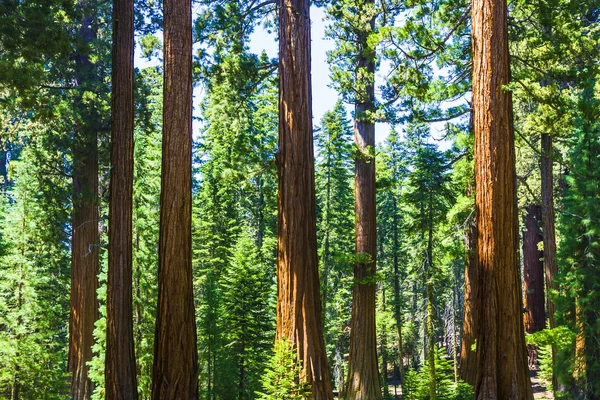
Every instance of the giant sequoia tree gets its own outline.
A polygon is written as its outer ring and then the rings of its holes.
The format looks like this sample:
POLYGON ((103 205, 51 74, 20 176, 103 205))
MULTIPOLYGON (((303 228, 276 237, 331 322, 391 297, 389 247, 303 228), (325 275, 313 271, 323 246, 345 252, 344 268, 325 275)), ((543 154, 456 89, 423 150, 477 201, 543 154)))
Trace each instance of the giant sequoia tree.
POLYGON ((302 380, 310 383, 314 398, 320 400, 333 398, 329 369, 324 346, 317 253, 314 161, 313 145, 310 41, 310 2, 306 0, 284 0, 280 6, 279 23, 280 50, 279 71, 279 140, 278 173, 279 178, 277 283, 278 287, 277 320, 277 339, 287 338, 295 347, 303 366, 302 380))
POLYGON ((106 363, 105 372, 105 391, 107 399, 137 399, 136 365, 134 353, 133 327, 132 278, 133 243, 132 238, 133 176, 134 99, 133 82, 134 24, 133 0, 115 0, 113 6, 112 126, 110 193, 109 206, 109 240, 108 263, 106 363))
POLYGON ((69 322, 69 344, 68 371, 72 373, 71 396, 76 400, 89 398, 94 390, 88 375, 88 363, 92 358, 92 353, 94 324, 98 318, 98 302, 96 292, 98 288, 99 258, 99 247, 98 160, 98 133, 102 124, 102 119, 93 103, 88 101, 90 95, 98 86, 99 75, 95 64, 90 56, 90 47, 97 38, 97 27, 93 23, 97 11, 95 3, 82 0, 77 3, 79 8, 78 37, 76 43, 74 76, 78 91, 75 97, 75 118, 72 150, 72 165, 73 196, 71 252, 71 312, 69 322))
POLYGON ((160 212, 158 302, 155 335, 152 399, 196 399, 198 386, 197 371, 198 363, 192 280, 191 214, 192 206, 192 25, 190 0, 165 0, 164 5, 164 86, 162 170, 160 212))
POLYGON ((518 252, 518 227, 517 222, 514 135, 511 94, 504 89, 510 78, 507 26, 507 4, 505 0, 474 0, 472 13, 473 37, 473 119, 475 138, 475 161, 477 241, 477 263, 478 273, 476 287, 479 292, 477 308, 479 327, 476 340, 477 372, 474 386, 476 399, 532 399, 532 394, 528 373, 524 335, 518 252))

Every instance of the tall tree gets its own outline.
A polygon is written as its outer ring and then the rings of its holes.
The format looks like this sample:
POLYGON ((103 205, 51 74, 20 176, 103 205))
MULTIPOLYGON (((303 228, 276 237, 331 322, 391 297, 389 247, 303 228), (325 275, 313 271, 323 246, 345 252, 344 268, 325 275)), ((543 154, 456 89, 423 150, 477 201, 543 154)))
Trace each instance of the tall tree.
POLYGON ((376 268, 377 246, 375 171, 374 149, 375 145, 375 85, 374 81, 375 65, 375 31, 377 10, 374 0, 361 0, 357 2, 347 1, 335 2, 327 9, 334 22, 330 34, 337 39, 337 48, 329 53, 329 61, 332 66, 333 77, 344 98, 354 104, 354 133, 356 149, 355 160, 355 244, 356 258, 355 262, 350 337, 350 349, 348 363, 348 376, 345 398, 350 400, 361 399, 381 399, 381 391, 378 367, 376 327, 375 315, 376 311, 376 286, 374 278, 376 268))
POLYGON ((285 338, 296 348, 298 360, 302 362, 303 370, 300 379, 310 384, 314 400, 333 399, 330 376, 323 336, 316 234, 315 186, 312 119, 310 20, 310 0, 283 0, 280 6, 279 21, 279 142, 278 173, 279 181, 277 278, 278 282, 277 327, 276 338, 280 340, 285 338))
POLYGON ((94 22, 97 4, 92 1, 79 0, 79 27, 77 45, 75 56, 75 80, 78 90, 75 100, 76 115, 72 151, 73 209, 72 213, 71 276, 71 313, 69 323, 69 343, 68 372, 72 373, 70 394, 76 400, 89 398, 94 390, 88 375, 89 368, 87 364, 92 358, 93 333, 99 307, 96 293, 98 288, 99 254, 98 151, 98 132, 103 124, 98 110, 87 101, 87 95, 93 92, 98 83, 98 72, 90 54, 91 43, 97 39, 97 28, 94 22))
POLYGON ((479 329, 477 335, 477 373, 475 383, 475 399, 532 399, 525 347, 518 253, 518 226, 517 221, 514 134, 511 94, 503 89, 510 81, 507 22, 507 2, 503 0, 475 0, 472 7, 473 83, 473 117, 475 140, 474 154, 475 162, 477 243, 478 297, 479 329))
POLYGON ((526 333, 534 333, 543 330, 546 326, 544 279, 543 252, 537 247, 542 240, 540 228, 541 217, 542 211, 540 206, 536 205, 530 205, 526 207, 526 213, 524 219, 525 230, 523 232, 523 253, 524 275, 524 306, 527 311, 524 317, 526 333))
POLYGON ((192 280, 191 214, 192 210, 192 31, 191 0, 165 0, 164 5, 164 80, 163 135, 159 251, 159 281, 152 394, 152 399, 196 399, 198 387, 197 371, 198 361, 192 280))
POLYGON ((325 342, 335 385, 341 394, 344 389, 345 371, 344 354, 348 354, 351 294, 352 286, 352 267, 349 255, 354 252, 354 235, 353 192, 352 187, 353 175, 352 126, 346 115, 346 110, 342 102, 338 101, 333 110, 326 113, 322 120, 322 128, 315 137, 318 160, 316 164, 316 192, 320 266, 325 342))
MULTIPOLYGON (((374 75, 375 69, 375 49, 368 40, 370 31, 366 30, 357 34, 357 65, 359 73, 366 76, 365 82, 361 82, 355 103, 355 141, 357 149, 355 161, 355 217, 356 251, 357 257, 354 274, 355 284, 353 289, 350 346, 346 398, 350 400, 373 399, 381 399, 381 391, 378 367, 375 318, 376 300, 376 286, 373 279, 376 269, 377 242, 376 215, 376 186, 374 150, 375 144, 375 126, 373 114, 375 107, 374 75)), ((373 12, 374 0, 365 0, 362 8, 371 31, 375 29, 375 16, 368 14, 373 12)))
POLYGON ((134 70, 134 4, 133 0, 113 0, 112 112, 111 163, 109 210, 107 310, 106 323, 105 394, 107 399, 137 399, 136 366, 133 335, 132 269, 133 250, 132 233, 134 128, 134 90, 133 86, 134 70))

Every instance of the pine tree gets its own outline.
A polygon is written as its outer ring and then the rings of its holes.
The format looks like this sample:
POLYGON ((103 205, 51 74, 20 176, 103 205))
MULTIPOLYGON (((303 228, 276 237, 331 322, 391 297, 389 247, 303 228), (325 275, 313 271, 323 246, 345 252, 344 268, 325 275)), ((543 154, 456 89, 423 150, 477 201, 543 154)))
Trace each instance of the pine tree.
POLYGON ((274 337, 274 331, 273 327, 274 315, 272 307, 273 293, 272 288, 274 283, 268 269, 260 260, 259 250, 249 232, 245 231, 239 237, 229 264, 220 281, 220 288, 223 300, 223 325, 225 348, 229 349, 227 360, 229 364, 229 389, 223 397, 242 400, 254 398, 254 393, 260 386, 260 379, 267 362, 274 337))
POLYGON ((346 332, 349 327, 352 277, 350 257, 354 250, 354 242, 352 178, 352 129, 342 102, 338 101, 333 110, 324 114, 321 130, 314 136, 317 152, 317 160, 315 168, 318 231, 321 284, 321 294, 325 332, 325 342, 330 363, 333 369, 333 379, 338 391, 343 392, 344 370, 343 355, 348 352, 349 337, 346 332))
POLYGON ((64 323, 68 315, 68 239, 64 229, 68 220, 68 188, 62 176, 50 175, 44 166, 57 162, 52 153, 47 153, 36 141, 31 141, 21 154, 20 161, 12 161, 11 190, 2 194, 3 219, 0 224, 2 245, 0 275, 0 395, 13 399, 64 399, 67 388, 66 375, 67 337, 64 323))

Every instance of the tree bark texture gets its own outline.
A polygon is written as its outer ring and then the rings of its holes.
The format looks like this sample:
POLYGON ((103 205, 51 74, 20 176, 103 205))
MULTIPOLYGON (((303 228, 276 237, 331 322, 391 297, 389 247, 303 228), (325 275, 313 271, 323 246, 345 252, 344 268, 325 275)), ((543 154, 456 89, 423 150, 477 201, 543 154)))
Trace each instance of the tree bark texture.
MULTIPOLYGON (((542 214, 543 253, 544 259, 546 290, 546 303, 549 327, 556 328, 555 317, 554 318, 556 308, 551 298, 552 292, 558 288, 555 282, 555 277, 558 271, 556 256, 557 245, 556 244, 555 221, 554 198, 553 161, 553 153, 552 136, 548 134, 541 134, 541 158, 540 162, 541 178, 542 214)), ((554 393, 558 387, 558 380, 554 370, 552 380, 554 393)), ((552 350, 553 364, 555 364, 556 356, 556 346, 552 346, 552 350)))
MULTIPOLYGON (((357 153, 355 160, 355 216, 356 252, 358 259, 354 267, 354 283, 352 300, 350 344, 346 400, 376 400, 382 398, 378 366, 375 313, 376 307, 376 285, 373 279, 376 271, 376 241, 377 237, 376 216, 375 160, 373 154, 375 143, 375 124, 369 113, 375 110, 374 83, 366 81, 358 84, 365 87, 365 93, 356 93, 354 134, 357 153)), ((373 77, 375 70, 375 53, 368 43, 368 34, 360 32, 357 39, 357 66, 359 71, 366 72, 367 77, 373 77)), ((373 31, 375 22, 373 17, 369 22, 373 31)), ((366 0, 366 4, 372 4, 374 0, 366 0)))
POLYGON ((464 316, 462 334, 461 352, 460 361, 460 378, 471 385, 475 385, 476 371, 476 352, 472 349, 476 342, 478 331, 478 316, 479 292, 477 286, 479 282, 478 278, 479 274, 477 266, 477 230, 475 218, 472 218, 469 222, 468 227, 465 233, 465 247, 466 251, 465 258, 464 291, 464 316))
POLYGON ((309 0, 282 0, 280 5, 279 114, 279 144, 278 167, 279 188, 278 199, 278 241, 277 274, 278 299, 277 306, 277 339, 287 338, 296 348, 298 358, 303 364, 303 373, 300 378, 311 385, 313 399, 319 400, 333 400, 333 394, 323 335, 317 252, 315 190, 312 115, 310 32, 309 0))
POLYGON ((514 136, 511 94, 502 88, 510 80, 507 22, 507 0, 474 0, 472 12, 473 76, 473 106, 474 110, 476 211, 477 230, 478 304, 478 329, 476 346, 477 362, 475 385, 475 399, 525 400, 533 398, 529 378, 522 312, 522 295, 519 263, 514 136))
POLYGON ((524 306, 527 311, 524 316, 525 327, 526 333, 534 333, 544 329, 546 324, 545 303, 544 278, 543 251, 538 249, 538 245, 542 240, 542 236, 539 228, 541 217, 541 207, 537 205, 530 205, 526 208, 525 223, 525 230, 523 234, 524 288, 524 306))
POLYGON ((197 339, 193 295, 191 230, 192 190, 192 33, 191 0, 164 0, 164 67, 162 169, 160 209, 158 300, 154 355, 152 396, 154 400, 198 399, 198 366, 197 339))
POLYGON ((113 0, 112 124, 110 185, 109 204, 107 310, 105 372, 105 395, 107 400, 117 399, 134 400, 138 398, 133 333, 132 276, 132 228, 134 125, 133 71, 134 61, 134 0, 113 0))
MULTIPOLYGON (((81 122, 75 123, 72 153, 73 172, 72 176, 73 188, 72 197, 71 280, 69 334, 69 345, 67 371, 71 373, 70 396, 75 400, 89 399, 93 391, 93 386, 88 376, 89 368, 87 364, 93 357, 92 347, 94 342, 93 333, 98 315, 98 302, 97 298, 99 263, 99 234, 98 185, 98 152, 97 133, 99 117, 95 111, 84 104, 83 98, 76 98, 75 105, 81 117, 81 122)), ((78 48, 75 55, 75 77, 82 96, 87 86, 97 79, 95 69, 86 52, 78 48)), ((90 44, 96 37, 96 32, 92 29, 93 17, 87 4, 80 2, 82 13, 79 32, 82 48, 90 44)))

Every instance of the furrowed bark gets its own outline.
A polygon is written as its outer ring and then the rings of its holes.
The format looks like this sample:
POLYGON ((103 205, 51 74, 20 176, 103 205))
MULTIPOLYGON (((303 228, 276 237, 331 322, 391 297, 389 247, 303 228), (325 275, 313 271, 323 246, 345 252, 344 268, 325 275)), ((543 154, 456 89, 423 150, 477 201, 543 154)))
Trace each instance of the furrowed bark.
POLYGON ((313 145, 310 40, 310 2, 306 0, 282 0, 279 12, 280 45, 279 74, 279 144, 278 167, 279 188, 278 203, 278 241, 277 274, 278 299, 277 308, 277 339, 287 338, 296 348, 298 358, 303 366, 302 380, 310 383, 313 398, 317 400, 332 400, 333 396, 329 369, 324 345, 317 251, 314 163, 313 145))
POLYGON ((522 312, 522 296, 518 252, 518 236, 514 134, 511 94, 503 88, 510 81, 506 0, 474 0, 472 12, 473 70, 473 106, 474 110, 476 206, 477 235, 478 299, 477 368, 475 383, 475 399, 498 399, 527 400, 533 398, 528 372, 522 312))
POLYGON ((191 0, 164 0, 164 88, 162 163, 160 214, 158 289, 158 301, 155 337, 152 396, 154 400, 177 399, 198 399, 198 365, 197 340, 192 281, 192 257, 191 234, 192 198, 192 31, 191 0))
MULTIPOLYGON (((360 86, 364 85, 364 93, 356 93, 354 134, 357 151, 355 158, 355 216, 356 250, 357 257, 365 260, 357 260, 354 269, 354 283, 352 301, 350 345, 346 394, 346 400, 376 400, 382 398, 378 366, 375 313, 376 305, 376 285, 372 278, 376 271, 376 241, 377 237, 376 216, 375 160, 373 155, 375 144, 375 123, 369 113, 374 111, 375 107, 374 85, 372 81, 360 82, 360 86)), ((359 33, 357 38, 358 56, 357 66, 359 71, 364 71, 369 78, 375 75, 375 53, 368 43, 368 36, 364 33, 359 33)), ((375 22, 372 17, 369 23, 373 32, 375 22)), ((373 0, 366 0, 365 5, 373 4, 373 0)))
POLYGON ((133 249, 132 230, 134 125, 133 77, 134 55, 134 7, 133 0, 113 0, 113 55, 112 78, 112 121, 108 248, 108 266, 105 374, 105 395, 107 400, 116 399, 130 399, 134 400, 138 398, 133 333, 132 274, 132 253, 133 249))
MULTIPOLYGON (((88 376, 89 368, 87 364, 93 357, 92 347, 94 342, 93 333, 98 315, 99 306, 97 297, 99 264, 99 239, 98 180, 98 151, 97 134, 99 117, 94 110, 85 105, 81 96, 75 99, 75 106, 81 114, 82 122, 75 125, 72 152, 73 171, 72 176, 73 187, 72 198, 71 279, 69 332, 69 345, 67 371, 71 373, 70 396, 75 400, 90 399, 94 386, 88 376)), ((96 33, 92 27, 93 21, 91 6, 82 0, 79 4, 82 12, 79 31, 81 47, 76 49, 75 60, 75 73, 76 83, 82 97, 87 86, 97 78, 95 68, 84 49, 96 38, 96 33)))

